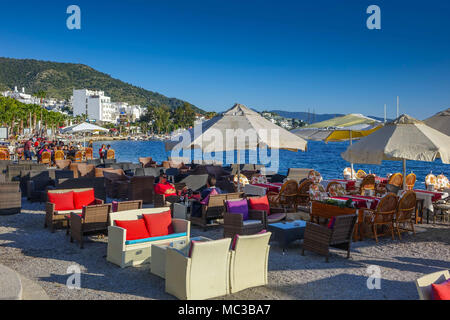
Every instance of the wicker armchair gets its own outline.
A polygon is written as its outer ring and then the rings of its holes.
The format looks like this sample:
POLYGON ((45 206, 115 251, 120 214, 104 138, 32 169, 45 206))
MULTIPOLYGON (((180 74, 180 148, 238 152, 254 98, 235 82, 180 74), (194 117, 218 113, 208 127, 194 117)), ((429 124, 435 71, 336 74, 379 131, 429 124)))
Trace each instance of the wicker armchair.
POLYGON ((395 186, 399 188, 402 188, 403 184, 403 175, 400 173, 396 173, 392 175, 391 175, 389 179, 388 184, 394 185, 395 186))
POLYGON ((27 194, 27 198, 29 201, 33 201, 46 202, 46 197, 47 187, 54 183, 50 178, 49 171, 29 171, 28 174, 27 185, 26 190, 27 194))
POLYGON ((414 224, 413 220, 416 210, 416 195, 414 191, 408 191, 403 194, 398 203, 397 211, 394 222, 395 222, 395 228, 400 240, 401 236, 400 232, 411 231, 415 236, 414 224), (406 228, 406 224, 410 226, 410 228, 406 228))
MULTIPOLYGON (((248 209, 248 220, 244 221, 242 214, 232 213, 226 211, 223 213, 224 225, 223 223, 224 233, 224 238, 228 237, 232 238, 236 235, 250 235, 255 234, 263 230, 266 220, 267 213, 264 211, 254 210, 248 209)), ((224 201, 224 205, 226 209, 226 201, 224 201)))
POLYGON ((352 238, 357 217, 356 215, 341 215, 334 217, 335 221, 332 229, 321 225, 308 222, 307 223, 304 234, 304 238, 302 250, 302 255, 304 255, 305 250, 312 251, 325 256, 326 258, 326 262, 329 262, 329 247, 333 247, 341 249, 347 250, 347 258, 350 258, 350 253, 352 238))
POLYGON ((107 152, 107 159, 115 159, 115 150, 111 149, 110 148, 107 152))
POLYGON ((358 170, 356 174, 356 178, 362 179, 366 177, 367 175, 367 173, 363 170, 359 169, 361 170, 358 170))
POLYGON ((108 228, 108 217, 111 210, 111 204, 101 204, 97 205, 87 206, 83 207, 81 215, 74 213, 70 213, 70 240, 72 243, 74 239, 78 241, 80 248, 84 248, 84 243, 83 238, 86 233, 106 233, 108 228))
POLYGON ((207 223, 211 220, 222 219, 225 211, 224 201, 243 198, 243 193, 239 192, 231 193, 212 195, 209 197, 208 204, 202 205, 201 211, 202 213, 200 217, 191 216, 190 221, 194 224, 203 227, 203 230, 206 231, 208 227, 216 226, 219 224, 207 223))
POLYGON ((287 180, 282 186, 279 193, 269 191, 267 194, 269 202, 270 207, 277 208, 286 208, 287 210, 291 210, 295 211, 296 210, 298 195, 298 183, 294 180, 287 180))
POLYGON ((310 195, 309 191, 310 187, 313 182, 311 180, 307 179, 300 183, 300 184, 297 190, 297 200, 296 207, 300 206, 304 206, 308 207, 310 204, 310 195))
POLYGON ((157 163, 151 159, 153 158, 151 157, 139 157, 139 162, 142 166, 144 168, 150 167, 155 168, 157 167, 157 163))
MULTIPOLYGON (((390 234, 394 241, 394 221, 395 215, 397 211, 398 198, 394 193, 389 193, 383 197, 378 204, 375 210, 369 209, 362 209, 364 215, 363 222, 364 226, 369 226, 377 243, 378 243, 378 236, 390 234), (381 234, 378 234, 378 227, 387 227, 387 231, 381 234)), ((361 239, 363 239, 363 232, 360 233, 361 239)))
POLYGON ((406 179, 406 182, 407 190, 413 190, 416 180, 416 175, 413 173, 411 173, 407 175, 405 179, 406 179))
POLYGON ((74 160, 76 161, 74 162, 82 162, 83 160, 83 155, 81 151, 77 151, 75 154, 74 160))
MULTIPOLYGON (((44 227, 45 228, 49 227, 52 234, 56 228, 66 228, 68 220, 66 219, 66 215, 73 213, 78 214, 82 214, 82 209, 76 209, 65 211, 55 211, 55 204, 47 201, 46 206, 46 214, 45 218, 44 227)), ((79 192, 86 191, 93 188, 83 188, 81 189, 69 189, 49 190, 48 193, 63 193, 71 191, 75 192, 79 192)), ((90 205, 96 205, 103 204, 105 201, 95 198, 94 202, 90 205)))
MULTIPOLYGON (((154 206, 155 208, 162 207, 169 207, 172 205, 168 202, 167 202, 165 198, 166 198, 164 194, 158 194, 154 193, 154 206)), ((187 186, 185 185, 187 184, 179 182, 181 183, 175 183, 174 185, 177 192, 182 190, 187 186)))
POLYGON ((4 215, 15 214, 20 213, 21 209, 21 199, 22 201, 21 195, 20 186, 19 182, 4 182, 0 184, 0 215, 4 215))
POLYGON ((43 151, 45 152, 42 152, 40 160, 41 165, 42 164, 46 164, 50 165, 51 163, 51 153, 47 151, 43 151))
POLYGON ((61 161, 65 159, 65 156, 64 151, 60 150, 56 150, 54 154, 54 159, 56 164, 57 159, 59 161, 61 161))
POLYGON ((91 164, 81 163, 79 163, 75 165, 77 165, 78 177, 95 177, 95 165, 91 164))
POLYGON ((130 210, 142 209, 143 202, 141 201, 143 200, 134 200, 130 201, 124 201, 113 203, 112 210, 113 208, 113 212, 125 211, 130 210))
POLYGON ((155 178, 152 176, 134 176, 127 179, 129 180, 120 180, 116 182, 118 184, 117 188, 118 192, 118 196, 120 199, 135 200, 142 200, 145 204, 153 203, 154 199, 154 182, 155 178))
POLYGON ((118 190, 120 183, 120 181, 128 181, 129 177, 125 175, 124 171, 121 169, 110 169, 108 170, 103 170, 103 175, 105 179, 105 185, 107 196, 111 198, 118 198, 119 196, 118 190))
POLYGON ((375 190, 375 176, 371 175, 366 175, 363 179, 361 183, 359 193, 360 195, 364 195, 366 190, 375 190))
POLYGON ((85 148, 85 159, 88 160, 93 160, 93 149, 91 148, 85 148))

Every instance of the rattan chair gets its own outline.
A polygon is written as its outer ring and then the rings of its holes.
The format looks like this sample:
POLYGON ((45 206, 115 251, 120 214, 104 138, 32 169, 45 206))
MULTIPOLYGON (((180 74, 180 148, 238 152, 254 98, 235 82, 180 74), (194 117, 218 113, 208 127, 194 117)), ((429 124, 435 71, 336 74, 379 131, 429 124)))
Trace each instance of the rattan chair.
MULTIPOLYGON (((265 225, 266 217, 267 213, 264 211, 254 210, 248 209, 248 220, 244 221, 242 214, 232 213, 227 212, 225 208, 223 215, 224 222, 223 226, 224 230, 224 238, 228 237, 232 238, 236 235, 250 235, 255 234, 263 230, 265 225)), ((226 208, 226 199, 224 202, 224 207, 226 208)))
POLYGON ((340 183, 336 181, 332 181, 327 184, 326 192, 331 196, 344 196, 346 192, 345 187, 340 183))
POLYGON ((105 185, 107 196, 111 198, 118 198, 119 196, 118 190, 120 183, 118 182, 123 181, 128 181, 129 177, 125 175, 124 171, 121 169, 111 169, 107 170, 103 170, 103 174, 105 179, 105 185))
POLYGON ((115 159, 115 151, 113 149, 109 149, 107 152, 107 159, 115 159))
POLYGON ((356 174, 356 178, 362 179, 366 177, 367 175, 367 173, 363 170, 359 169, 361 170, 358 170, 356 174))
MULTIPOLYGON (((378 236, 386 235, 390 234, 394 241, 394 221, 395 215, 397 211, 398 197, 392 193, 387 193, 379 202, 375 210, 369 209, 359 209, 363 210, 364 216, 363 220, 365 225, 369 227, 372 231, 375 239, 378 244, 378 236), (387 227, 387 229, 384 233, 378 234, 378 227, 387 227)), ((361 241, 363 238, 363 232, 361 232, 361 241)))
POLYGON ((0 184, 0 215, 4 215, 15 214, 20 213, 21 209, 21 200, 22 200, 19 182, 4 182, 0 184))
POLYGON ((102 204, 98 205, 94 205, 88 206, 83 207, 81 215, 74 213, 70 213, 70 240, 72 243, 74 239, 78 241, 80 245, 80 248, 84 248, 84 243, 83 238, 86 233, 106 233, 108 228, 108 217, 111 210, 111 204, 102 204))
POLYGON ((413 173, 411 173, 407 175, 405 179, 406 179, 406 182, 407 190, 413 190, 416 180, 416 175, 413 173))
POLYGON ((81 151, 77 151, 75 154, 75 162, 82 162, 83 160, 83 155, 81 151))
POLYGON ((326 262, 329 262, 329 247, 333 247, 346 250, 347 252, 347 258, 350 258, 350 253, 352 238, 357 217, 356 215, 341 215, 334 218, 335 220, 333 228, 331 228, 310 222, 308 221, 305 229, 302 250, 302 255, 305 256, 305 250, 311 251, 326 256, 326 262))
POLYGON ((406 232, 411 231, 415 236, 414 224, 413 219, 415 215, 416 209, 416 195, 414 191, 406 191, 401 197, 398 204, 397 212, 395 218, 395 228, 400 240, 401 236, 400 232, 406 232), (405 228, 408 224, 411 228, 405 228))
POLYGON ((392 175, 391 175, 389 179, 388 184, 390 184, 396 186, 400 188, 402 188, 403 184, 403 175, 400 173, 396 173, 392 175))
POLYGON ((294 180, 287 180, 282 186, 279 193, 269 191, 267 194, 270 208, 284 208, 290 210, 296 211, 298 195, 298 183, 294 180))
POLYGON ((41 156, 40 163, 45 164, 51 164, 51 153, 47 151, 43 151, 45 152, 42 152, 41 156))
POLYGON ((4 149, 0 150, 0 160, 10 160, 10 156, 8 151, 6 150, 2 150, 4 149))
POLYGON ((156 168, 157 164, 156 162, 152 160, 152 157, 139 157, 139 162, 142 166, 144 168, 151 167, 156 168))
POLYGON ((115 212, 131 210, 142 209, 143 201, 141 200, 132 200, 130 201, 125 201, 117 202, 115 210, 115 212))
POLYGON ((85 160, 93 160, 93 149, 91 148, 85 148, 85 160))
POLYGON ((64 151, 60 150, 56 150, 54 156, 55 164, 58 159, 60 161, 65 159, 65 156, 64 151))
POLYGON ((309 207, 310 205, 310 195, 309 191, 310 187, 313 182, 309 179, 307 179, 300 183, 300 184, 297 190, 297 200, 296 207, 300 206, 304 206, 309 207))
POLYGON ((372 175, 366 175, 363 179, 361 183, 359 193, 362 195, 364 195, 366 190, 375 190, 375 177, 372 175))

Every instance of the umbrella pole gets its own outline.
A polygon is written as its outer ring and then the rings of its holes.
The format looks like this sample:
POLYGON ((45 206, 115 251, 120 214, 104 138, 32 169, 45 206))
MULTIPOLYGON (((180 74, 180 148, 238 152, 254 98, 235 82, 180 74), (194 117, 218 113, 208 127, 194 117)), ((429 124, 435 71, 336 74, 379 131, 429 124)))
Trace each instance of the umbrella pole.
POLYGON ((238 190, 236 191, 241 192, 240 177, 240 151, 238 148, 237 152, 237 156, 238 172, 238 190))
POLYGON ((406 182, 406 159, 403 159, 403 190, 406 190, 407 189, 406 182))
MULTIPOLYGON (((353 167, 353 163, 351 163, 351 179, 353 179, 353 171, 354 171, 353 167)), ((350 134, 350 147, 352 144, 352 132, 353 131, 349 130, 350 134)))

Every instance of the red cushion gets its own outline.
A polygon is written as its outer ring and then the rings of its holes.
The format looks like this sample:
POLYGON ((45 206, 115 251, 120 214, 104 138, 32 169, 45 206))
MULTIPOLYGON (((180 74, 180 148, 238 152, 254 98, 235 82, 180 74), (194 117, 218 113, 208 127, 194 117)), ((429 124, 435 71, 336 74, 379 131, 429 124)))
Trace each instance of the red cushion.
POLYGON ((73 195, 74 201, 74 205, 75 209, 81 209, 84 207, 82 206, 87 206, 93 204, 95 201, 94 189, 80 192, 74 192, 74 197, 73 195))
POLYGON ((267 215, 270 215, 270 208, 268 200, 267 195, 266 196, 255 198, 248 198, 250 209, 255 210, 262 210, 267 212, 267 215))
POLYGON ((54 210, 57 211, 73 210, 74 209, 74 193, 75 192, 71 191, 70 192, 58 193, 48 193, 48 201, 51 203, 55 204, 55 206, 54 210))
POLYGON ((115 220, 116 227, 117 226, 126 229, 126 240, 133 240, 149 238, 150 236, 147 230, 146 225, 144 221, 144 219, 139 219, 137 220, 131 220, 125 221, 115 220))
POLYGON ((143 218, 144 218, 147 229, 149 233, 150 237, 163 236, 174 233, 172 222, 171 214, 170 210, 162 213, 150 214, 143 214, 143 218))
POLYGON ((235 250, 235 245, 236 247, 237 240, 239 236, 240 235, 236 234, 233 239, 232 246, 231 245, 231 250, 235 250))
POLYGON ((435 300, 450 300, 450 279, 449 279, 440 284, 432 284, 432 299, 435 300))

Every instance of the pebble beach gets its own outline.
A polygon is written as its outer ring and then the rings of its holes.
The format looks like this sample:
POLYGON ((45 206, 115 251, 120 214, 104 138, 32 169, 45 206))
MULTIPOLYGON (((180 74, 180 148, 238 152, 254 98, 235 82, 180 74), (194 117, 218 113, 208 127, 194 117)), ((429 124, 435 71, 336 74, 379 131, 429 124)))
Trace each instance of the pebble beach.
MULTIPOLYGON (((382 237, 377 245, 373 239, 352 243, 351 259, 347 260, 344 251, 333 250, 328 264, 323 257, 311 252, 301 255, 301 240, 293 242, 284 254, 276 242, 272 241, 269 258, 269 277, 267 286, 249 289, 216 299, 247 299, 266 300, 289 299, 339 299, 390 300, 419 299, 414 280, 422 275, 445 269, 450 269, 450 224, 439 222, 435 224, 422 224, 416 226, 416 234, 403 234, 401 240, 382 237), (373 273, 368 271, 369 266, 378 266, 381 278, 379 289, 367 289, 368 277, 373 273)), ((43 203, 29 203, 24 197, 21 214, 0 217, 0 262, 39 285, 52 300, 100 300, 113 299, 130 300, 153 299, 176 299, 165 293, 164 280, 150 273, 147 265, 122 269, 106 260, 107 237, 91 236, 86 239, 85 249, 80 249, 77 243, 71 243, 64 230, 57 230, 54 234, 44 227, 45 208, 43 203), (70 266, 78 266, 81 271, 81 289, 69 289, 66 284, 70 276, 67 272, 70 266)), ((222 238, 224 229, 218 228, 206 232, 194 226, 191 230, 191 236, 203 236, 214 239, 222 238)), ((374 285, 374 280, 368 279, 374 285)))

